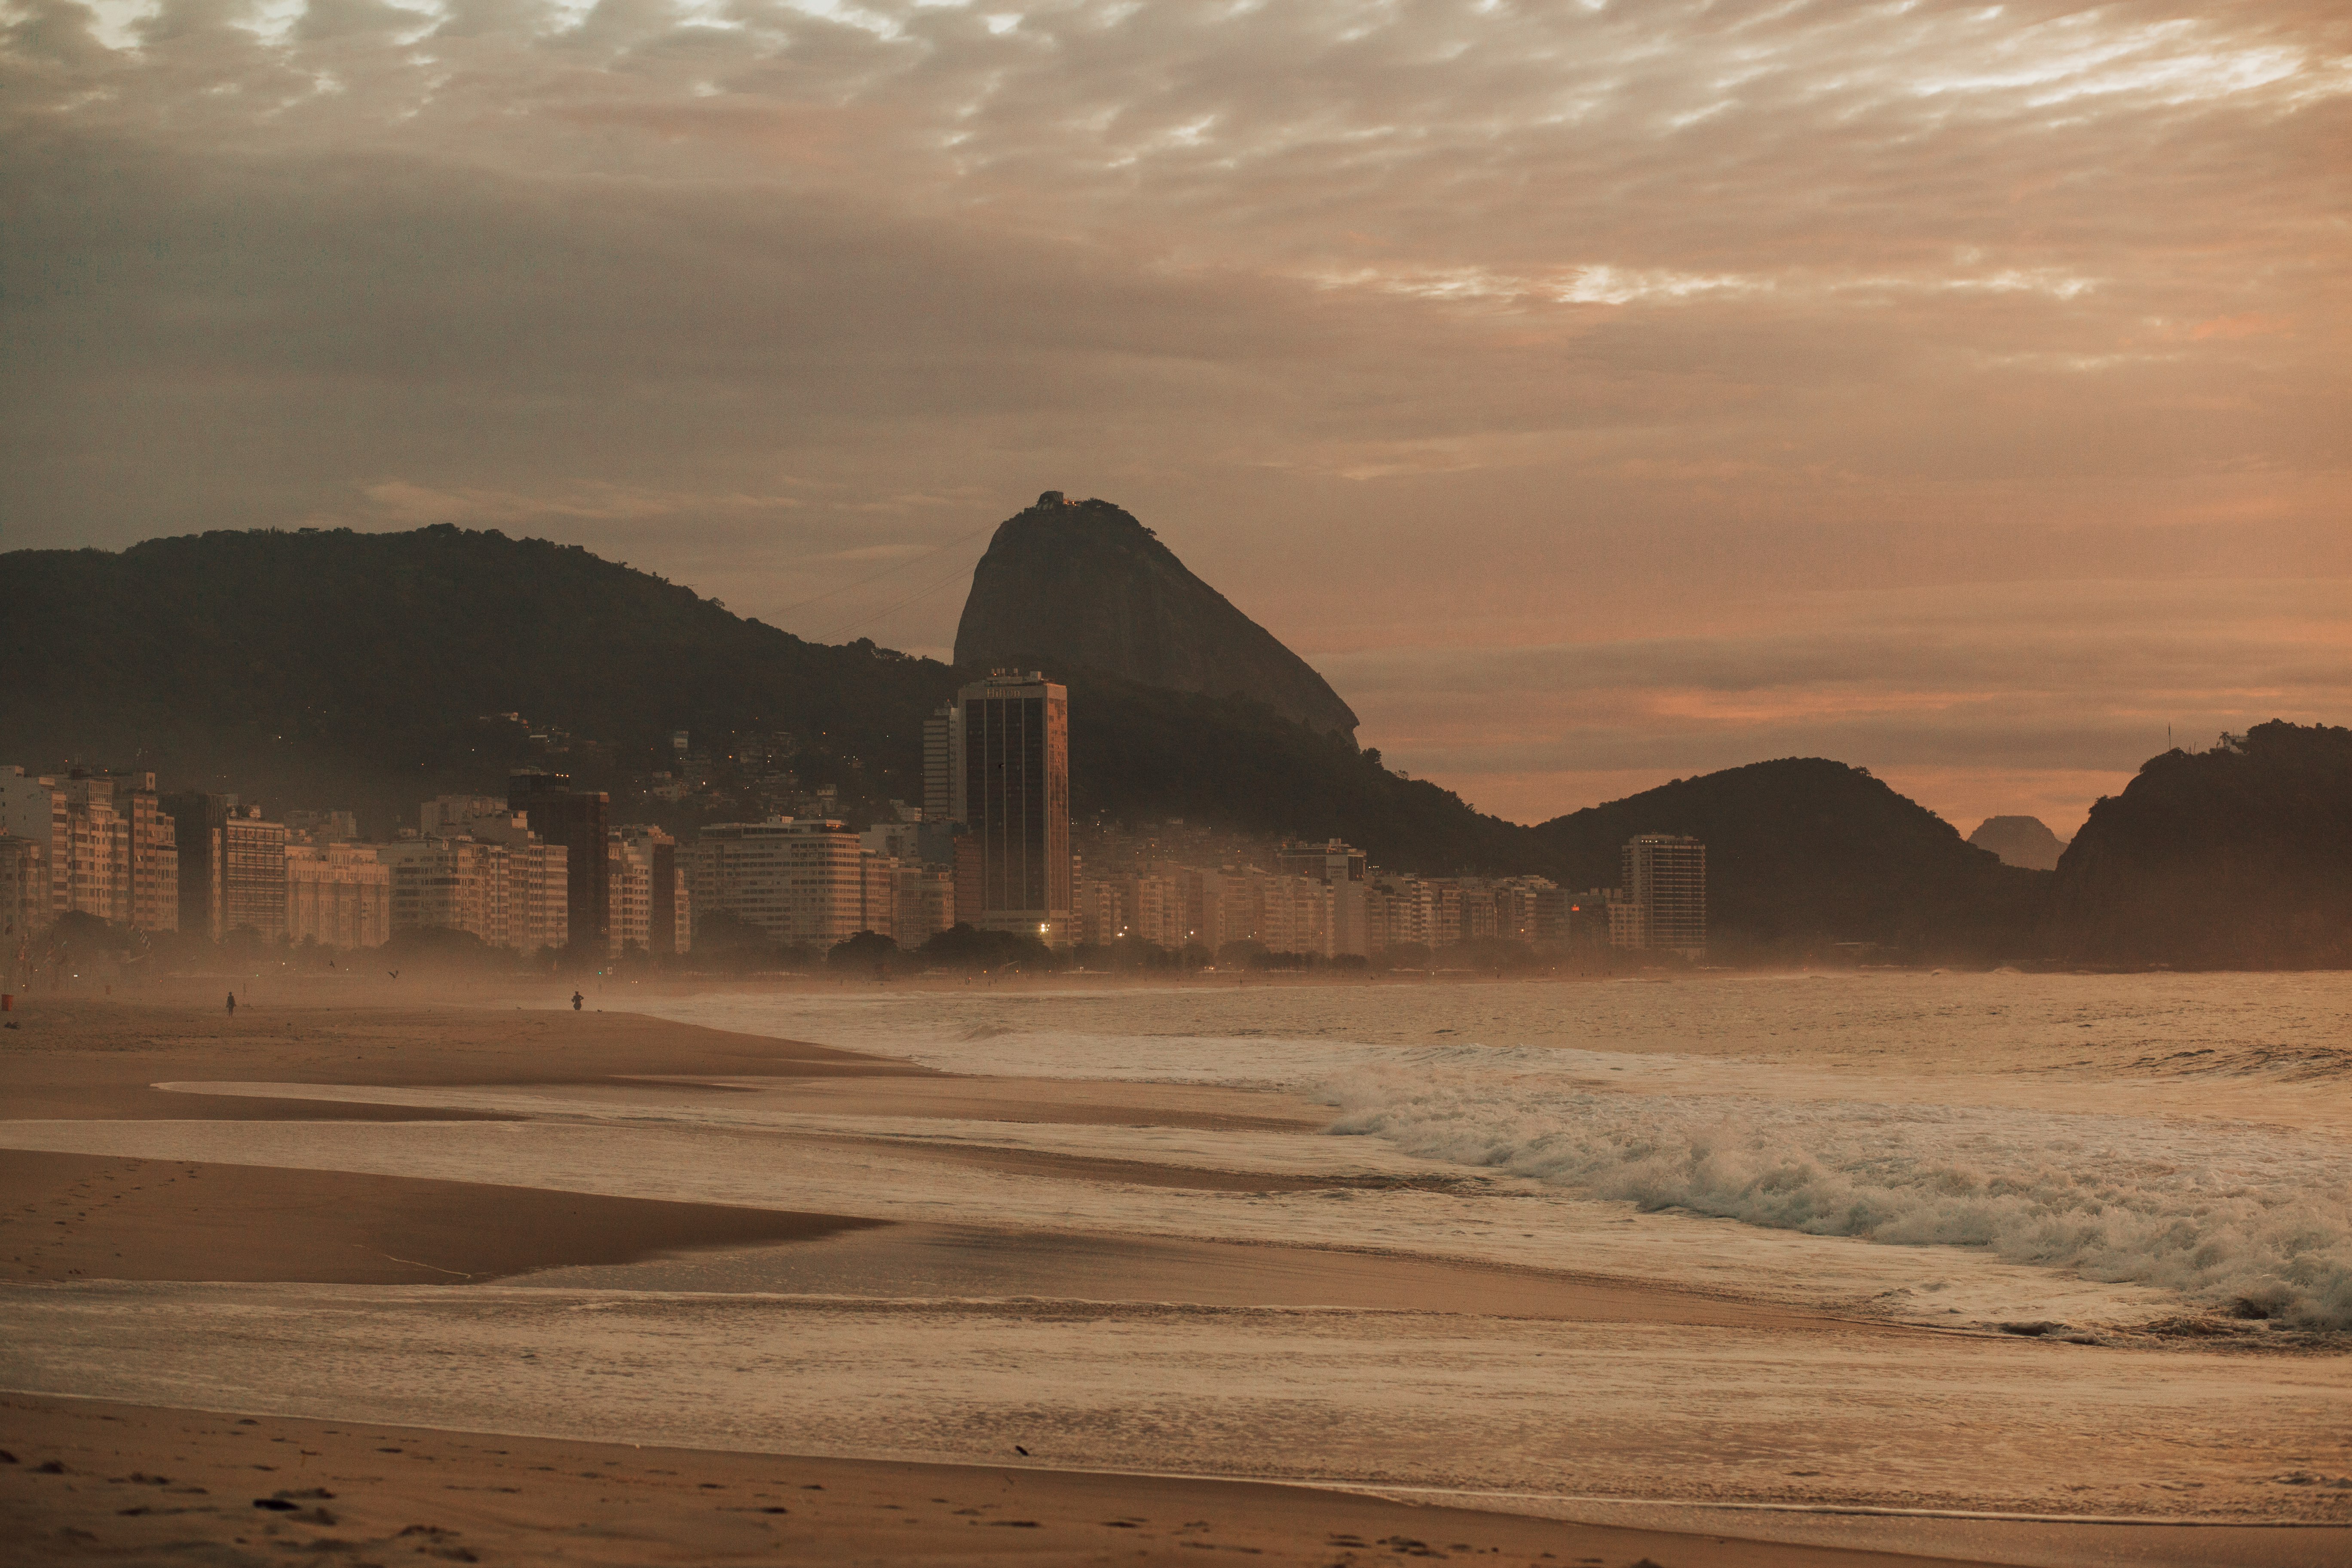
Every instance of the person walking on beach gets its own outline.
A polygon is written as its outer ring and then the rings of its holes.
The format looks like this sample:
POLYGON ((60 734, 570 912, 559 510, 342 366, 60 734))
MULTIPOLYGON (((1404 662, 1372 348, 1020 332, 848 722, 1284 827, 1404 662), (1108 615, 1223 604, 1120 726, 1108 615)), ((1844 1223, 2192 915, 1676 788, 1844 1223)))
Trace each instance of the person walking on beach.
POLYGON ((571 1000, 572 1006, 574 1011, 579 1011, 583 1010, 583 994, 575 989, 571 1000))
POLYGON ((236 1007, 236 1000, 233 992, 227 994, 226 1005, 226 1015, 233 1019, 236 1007))

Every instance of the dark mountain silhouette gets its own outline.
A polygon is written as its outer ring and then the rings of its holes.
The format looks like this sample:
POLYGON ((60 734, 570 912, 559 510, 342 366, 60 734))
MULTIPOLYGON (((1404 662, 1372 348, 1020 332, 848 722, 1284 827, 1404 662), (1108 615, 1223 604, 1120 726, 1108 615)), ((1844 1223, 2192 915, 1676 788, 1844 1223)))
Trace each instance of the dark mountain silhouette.
POLYGON ((2084 962, 2238 968, 2352 966, 2352 730, 2273 721, 2203 753, 2168 751, 2148 761, 2120 795, 2099 800, 2059 864, 2050 905, 2050 936, 2058 953, 2084 962))
POLYGON ((361 805, 382 826, 441 789, 501 789, 505 769, 530 760, 519 729, 487 716, 519 711, 535 725, 557 725, 589 742, 572 765, 599 785, 625 759, 653 758, 677 728, 719 737, 736 728, 824 732, 842 753, 919 768, 919 716, 954 683, 947 667, 866 644, 824 647, 738 616, 683 586, 571 547, 442 525, 409 532, 229 531, 151 541, 123 551, 17 552, 0 558, 11 592, 0 636, 0 732, 17 763, 71 756, 158 770, 184 785, 234 789, 266 801, 361 805))
POLYGON ((2037 816, 2008 816, 1988 818, 1968 838, 1970 845, 1994 852, 2005 864, 2033 869, 2054 869, 2065 846, 2037 816))
POLYGON ((1682 781, 1544 823, 1531 830, 1552 875, 1573 889, 1617 884, 1621 846, 1639 833, 1671 833, 1696 837, 1706 844, 1711 926, 1717 933, 1761 951, 1794 955, 1841 942, 1875 943, 1917 956, 2023 956, 2047 874, 2004 867, 1992 853, 1965 845, 1953 826, 1860 769, 1827 760, 1791 758, 1752 764, 1682 781))
MULTIPOLYGON (((0 632, 0 760, 53 768, 68 758, 156 770, 169 787, 230 788, 271 805, 354 805, 378 835, 441 791, 502 792, 507 769, 541 759, 505 713, 572 732, 567 767, 587 786, 621 788, 634 772, 668 764, 670 734, 789 730, 822 746, 869 800, 919 797, 920 720, 973 673, 871 645, 814 645, 730 612, 689 589, 571 547, 443 526, 392 535, 329 531, 223 532, 150 542, 122 552, 18 552, 0 556, 8 591, 0 632)), ((1379 755, 1245 697, 1179 691, 1074 663, 1045 668, 1071 687, 1074 811, 1139 824, 1172 816, 1268 835, 1345 837, 1394 870, 1547 874, 1577 889, 1617 882, 1619 846, 1639 831, 1688 832, 1708 842, 1716 930, 1728 947, 1795 954, 1836 940, 1895 944, 1917 953, 2013 953, 2042 875, 2002 868, 1927 812, 1856 770, 1817 759, 1767 763, 1680 783, 1529 828, 1479 813, 1447 790, 1387 769, 1379 755)), ((614 807, 688 826, 639 798, 614 807)))
MULTIPOLYGON (((409 532, 228 531, 149 542, 123 551, 28 551, 0 555, 9 591, 0 623, 0 761, 54 768, 68 758, 157 770, 171 785, 231 789, 271 805, 352 805, 378 834, 441 791, 503 792, 507 769, 542 760, 503 713, 571 731, 574 750, 559 763, 589 787, 614 787, 633 770, 668 765, 668 735, 683 728, 710 744, 735 731, 789 730, 856 762, 871 797, 920 798, 920 721, 974 673, 871 645, 820 646, 729 612, 715 599, 577 548, 442 525, 409 532)), ((1181 816, 1244 830, 1345 836, 1409 869, 1525 868, 1526 828, 1478 814, 1445 790, 1389 772, 1342 737, 1316 731, 1255 701, 1167 690, 1072 665, 1054 668, 1073 690, 1074 808, 1130 820, 1181 816)))
POLYGON ((1353 740, 1358 718, 1318 673, 1192 572, 1139 521, 1107 500, 1067 503, 1057 491, 1002 523, 977 568, 956 636, 955 660, 966 668, 1089 668, 1141 685, 1214 697, 1237 696, 1262 703, 1282 717, 1353 740))

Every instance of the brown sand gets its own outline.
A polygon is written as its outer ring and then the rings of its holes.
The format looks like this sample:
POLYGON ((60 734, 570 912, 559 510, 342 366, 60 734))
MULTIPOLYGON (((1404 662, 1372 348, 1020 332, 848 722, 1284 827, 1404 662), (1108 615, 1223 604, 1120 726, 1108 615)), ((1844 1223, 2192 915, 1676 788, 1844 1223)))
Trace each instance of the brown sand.
POLYGON ((547 1282, 595 1289, 748 1290, 856 1297, 1038 1298, 1057 1300, 1230 1307, 1325 1308, 1573 1321, 1794 1331, 1865 1339, 1927 1333, 1909 1326, 1833 1318, 1748 1300, 1568 1272, 1328 1248, 1082 1233, 901 1224, 830 1235, 788 1247, 749 1253, 708 1252, 623 1268, 566 1270, 547 1282))
POLYGON ((1198 1564, 1234 1556, 1266 1564, 1369 1564, 1457 1558, 1559 1568, 1651 1563, 1656 1568, 1922 1568, 1956 1561, 1553 1521, 1266 1484, 1151 1479, 1028 1469, 804 1458, 450 1433, 405 1427, 225 1415, 15 1394, 0 1398, 0 1442, 16 1462, 0 1464, 0 1521, 26 1562, 184 1563, 229 1568, 300 1561, 350 1567, 360 1563, 773 1563, 1198 1564))
MULTIPOLYGON (((467 1086, 625 1082, 635 1076, 730 1077, 929 1076, 918 1065, 813 1045, 736 1034, 622 1014, 433 1008, 241 1007, 237 1015, 127 1002, 35 997, 9 1016, 18 1026, 0 1037, 0 1105, 12 1119, 322 1119, 314 1102, 236 1100, 154 1090, 158 1081, 212 1080, 343 1084, 467 1086)), ((341 1116, 407 1121, 418 1113, 390 1108, 345 1108, 341 1116)))
POLYGON ((829 1215, 556 1192, 541 1189, 326 1172, 0 1150, 0 1253, 7 1279, 115 1279, 233 1281, 290 1280, 334 1283, 412 1283, 486 1280, 559 1265, 616 1264, 688 1249, 804 1240, 884 1224, 829 1215))
POLYGON ((1221 1170, 1045 1151, 923 1143, 847 1133, 809 1132, 795 1135, 803 1142, 887 1146, 898 1158, 980 1168, 1008 1174, 1193 1190, 1252 1193, 1287 1193, 1349 1189, 1452 1191, 1476 1178, 1328 1175, 1221 1170))
MULTIPOLYGON (((180 1412, 24 1395, 0 1401, 0 1444, 25 1463, 0 1465, 1 1519, 36 1560, 221 1563, 448 1561, 709 1562, 1200 1561, 1202 1550, 1323 1564, 1476 1555, 1537 1564, 1895 1563, 1924 1559, 1528 1520, 1272 1486, 656 1450, 180 1412), (315 1489, 338 1494, 257 1510, 253 1499, 315 1489)), ((422 1180, 150 1160, 22 1153, 0 1156, 13 1278, 269 1279, 464 1284, 531 1269, 611 1270, 615 1288, 809 1290, 853 1294, 950 1293, 1455 1311, 1503 1317, 1865 1331, 1767 1306, 1625 1281, 1318 1249, 921 1226, 865 1226, 841 1218, 422 1180)), ((866 1056, 617 1015, 419 1008, 199 1010, 77 999, 29 1007, 0 1041, 0 1116, 125 1119, 315 1116, 329 1103, 158 1092, 156 1080, 470 1085, 757 1080, 826 1111, 1216 1127, 1316 1125, 1312 1106, 1244 1090, 956 1079, 866 1056)), ((1130 1163, 974 1150, 1067 1183, 1139 1180, 1130 1163)), ((345 1114, 414 1116, 396 1108, 336 1107, 345 1114)))
POLYGON ((1312 1131, 1328 1122, 1328 1110, 1289 1096, 1217 1088, 952 1077, 903 1060, 617 1013, 418 1006, 243 1006, 233 1020, 218 1008, 71 996, 27 998, 10 1018, 18 1027, 0 1036, 0 1115, 11 1119, 200 1120, 513 1120, 493 1113, 155 1090, 155 1082, 255 1082, 446 1087, 594 1083, 606 1089, 698 1081, 723 1089, 730 1079, 792 1082, 818 1113, 1238 1130, 1312 1131))
POLYGON ((551 1268, 616 1270, 568 1280, 634 1289, 727 1289, 886 1297, 938 1295, 1449 1312, 1552 1320, 1844 1331, 1872 1335, 1919 1331, 1829 1319, 1747 1300, 1562 1273, 1318 1248, 894 1224, 835 1215, 606 1196, 523 1187, 331 1172, 1 1150, 0 1278, 465 1285, 551 1268), (656 1274, 637 1266, 659 1258, 677 1261, 656 1274))

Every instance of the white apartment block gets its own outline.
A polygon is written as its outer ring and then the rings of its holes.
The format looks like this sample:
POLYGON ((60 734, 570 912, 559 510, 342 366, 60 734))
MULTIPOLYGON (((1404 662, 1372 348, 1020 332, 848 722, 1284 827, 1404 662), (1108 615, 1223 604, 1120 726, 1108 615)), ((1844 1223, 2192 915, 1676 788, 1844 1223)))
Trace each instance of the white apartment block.
POLYGON ((392 927, 392 868, 375 847, 339 842, 323 846, 289 845, 285 851, 287 911, 284 927, 289 941, 346 949, 378 947, 389 939, 392 927))
POLYGON ((686 858, 692 906, 701 919, 724 910, 783 942, 826 945, 836 943, 863 929, 867 911, 865 855, 858 837, 838 820, 776 817, 759 823, 708 825, 686 858))
POLYGON ((533 840, 517 846, 463 837, 419 838, 374 847, 391 871, 391 925, 393 930, 448 929, 467 931, 490 946, 529 952, 564 946, 568 939, 566 847, 533 840))
POLYGON ((610 904, 608 952, 616 957, 634 949, 649 954, 686 952, 691 949, 691 900, 685 868, 677 857, 675 839, 658 827, 633 826, 612 829, 608 837, 610 904))

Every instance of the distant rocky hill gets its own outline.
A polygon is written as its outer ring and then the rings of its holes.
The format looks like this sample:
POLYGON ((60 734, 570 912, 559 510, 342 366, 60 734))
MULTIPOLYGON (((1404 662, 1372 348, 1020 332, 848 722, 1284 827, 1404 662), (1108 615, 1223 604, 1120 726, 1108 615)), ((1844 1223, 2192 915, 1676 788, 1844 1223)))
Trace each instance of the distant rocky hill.
POLYGON ((1706 845, 1711 927, 1753 957, 1819 955, 1837 942, 1868 943, 1880 950, 1856 958, 2020 957, 2033 952, 2033 925, 2049 874, 2006 867, 1990 852, 1968 846, 1949 824, 1860 769, 1822 758, 1792 758, 1756 763, 1685 780, 1546 822, 1532 829, 1549 874, 1574 889, 1617 884, 1621 846, 1639 833, 1670 833, 1697 837, 1706 845))
MULTIPOLYGON (((502 789, 508 768, 535 763, 573 771, 586 787, 620 788, 632 773, 667 766, 674 730, 721 746, 730 732, 793 731, 809 748, 793 762, 808 784, 837 784, 844 801, 920 798, 920 721, 974 672, 873 645, 817 645, 735 614, 691 589, 575 548, 443 525, 405 532, 247 531, 159 539, 121 551, 26 551, 0 554, 0 761, 53 769, 68 759, 158 771, 170 786, 235 790, 270 806, 354 806, 368 832, 384 833, 436 792, 502 789), (539 731, 569 731, 564 755, 546 757, 506 715, 520 712, 539 731)), ((1125 820, 1177 815, 1250 832, 1346 837, 1406 869, 1528 869, 1526 828, 1479 814, 1446 790, 1389 772, 1347 739, 1282 717, 1265 702, 1176 691, 1071 664, 1052 668, 1072 687, 1073 806, 1125 820)), ((680 826, 684 816, 652 802, 615 800, 616 808, 680 826)))
POLYGON ((1219 698, 1236 696, 1265 704, 1278 716, 1352 739, 1359 721, 1354 712, 1311 667, 1192 572, 1139 521, 1107 500, 1067 503, 1058 492, 1046 492, 1036 504, 1002 523, 976 570, 956 637, 955 661, 963 668, 1035 667, 1051 672, 1082 667, 1138 684, 1219 698))
POLYGON ((1986 818, 1969 837, 1969 844, 1993 852, 2007 865, 2042 870, 2054 869, 2065 846, 2037 816, 2008 816, 1986 818))
POLYGON ((238 791, 272 805, 352 805, 379 833, 437 791, 499 788, 506 768, 538 760, 509 712, 576 738, 558 765, 603 788, 626 771, 664 765, 673 730, 722 741, 730 730, 782 730, 824 739, 843 768, 855 757, 881 795, 919 792, 920 716, 955 684, 949 667, 866 644, 824 647, 737 616, 691 589, 572 547, 442 525, 406 532, 228 531, 150 541, 121 551, 26 551, 0 556, 8 601, 0 616, 0 762, 54 766, 63 757, 159 771, 170 784, 238 791))
POLYGON ((2086 962, 2236 968, 2352 966, 2352 730, 2272 721, 2213 750, 2194 754, 2175 749, 2149 760, 2120 795, 2098 801, 2059 864, 2049 908, 2049 938, 2059 954, 2086 962))
MULTIPOLYGON (((509 767, 548 760, 604 788, 667 765, 673 730, 719 742, 731 731, 793 731, 808 748, 793 761, 807 783, 836 782, 845 801, 919 796, 920 720, 974 672, 871 645, 815 645, 734 614, 692 590, 574 548, 444 525, 404 533, 252 531, 152 541, 125 551, 16 552, 0 556, 0 760, 53 768, 68 758, 156 770, 168 786, 233 789, 270 806, 352 806, 380 834, 441 791, 500 790, 509 767), (507 716, 520 710, 541 731, 570 731, 566 754, 549 760, 507 716)), ((1528 828, 1483 814, 1435 784, 1402 776, 1335 725, 1317 730, 1257 698, 1180 691, 1077 663, 1047 667, 1070 685, 1073 810, 1138 824, 1174 816, 1251 833, 1348 838, 1386 868, 1440 875, 1542 873, 1577 889, 1615 884, 1622 840, 1648 830, 1695 834, 1709 845, 1715 928, 1727 955, 1806 956, 1847 941, 1914 956, 2012 955, 2035 929, 2043 874, 2002 867, 1932 815, 1860 771, 1823 760, 1788 759, 1690 779, 1528 828)), ((707 817, 622 794, 615 811, 683 828, 707 817)))

